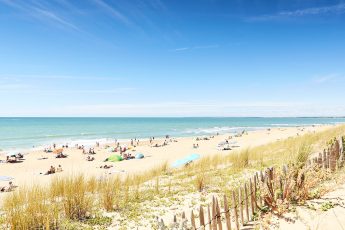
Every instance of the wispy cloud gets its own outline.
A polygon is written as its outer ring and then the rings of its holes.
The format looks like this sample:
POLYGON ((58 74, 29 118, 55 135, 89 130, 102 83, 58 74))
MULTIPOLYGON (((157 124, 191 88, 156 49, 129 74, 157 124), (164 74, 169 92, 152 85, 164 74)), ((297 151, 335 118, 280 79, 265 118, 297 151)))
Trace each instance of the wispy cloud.
POLYGON ((93 0, 94 3, 99 7, 109 14, 109 15, 123 23, 127 25, 132 25, 132 23, 125 15, 121 13, 116 9, 102 0, 93 0))
POLYGON ((345 76, 338 74, 327 74, 329 75, 324 75, 315 77, 312 79, 313 83, 319 84, 323 84, 327 83, 341 80, 345 78, 345 76))
POLYGON ((177 52, 191 50, 204 49, 208 49, 219 48, 219 45, 215 44, 213 45, 205 45, 199 46, 185 47, 177 48, 173 50, 173 51, 177 52))
POLYGON ((340 3, 340 4, 328 6, 318 7, 314 7, 310 8, 300 9, 292 11, 282 11, 275 14, 265 15, 253 17, 249 18, 249 21, 263 21, 276 20, 283 19, 300 17, 309 16, 319 15, 332 14, 341 14, 345 13, 345 3, 340 3))
POLYGON ((72 29, 80 32, 81 30, 80 28, 68 20, 64 18, 56 12, 53 10, 42 6, 39 1, 20 1, 0 0, 0 3, 2 3, 10 7, 21 11, 32 17, 44 22, 49 22, 59 26, 60 27, 72 29))
POLYGON ((16 91, 19 90, 27 89, 31 86, 24 84, 1 84, 0 87, 0 92, 16 91))
POLYGON ((83 76, 63 75, 28 75, 30 74, 22 75, 14 75, 8 74, 6 75, 0 75, 0 80, 26 80, 30 79, 51 80, 78 80, 82 81, 87 80, 96 80, 94 81, 101 80, 111 80, 113 81, 120 80, 123 78, 115 77, 108 76, 110 77, 104 76, 83 76))
POLYGON ((45 18, 57 23, 63 26, 64 27, 68 27, 77 31, 82 31, 77 26, 59 16, 55 13, 54 12, 43 9, 38 8, 36 7, 31 8, 37 12, 36 16, 45 18))

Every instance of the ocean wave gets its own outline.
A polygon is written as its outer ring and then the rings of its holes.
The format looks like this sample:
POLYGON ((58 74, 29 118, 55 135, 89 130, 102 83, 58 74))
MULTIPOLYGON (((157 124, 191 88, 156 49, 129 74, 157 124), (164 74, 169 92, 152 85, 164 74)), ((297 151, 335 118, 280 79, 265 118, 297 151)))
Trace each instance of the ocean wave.
POLYGON ((287 123, 278 124, 274 123, 276 124, 270 124, 270 126, 279 127, 297 127, 308 126, 313 126, 311 125, 319 126, 324 124, 315 123, 311 123, 307 124, 303 123, 299 124, 287 123))
POLYGON ((226 126, 222 127, 218 127, 206 128, 188 129, 183 132, 183 133, 188 134, 208 134, 225 133, 231 133, 241 131, 239 130, 244 130, 255 129, 255 127, 229 127, 226 126))

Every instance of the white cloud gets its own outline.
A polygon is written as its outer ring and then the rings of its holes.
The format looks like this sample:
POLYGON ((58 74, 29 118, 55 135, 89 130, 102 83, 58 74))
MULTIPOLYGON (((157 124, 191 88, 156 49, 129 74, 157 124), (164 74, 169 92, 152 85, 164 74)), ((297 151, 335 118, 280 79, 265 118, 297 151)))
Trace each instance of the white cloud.
POLYGON ((0 3, 2 3, 8 6, 24 12, 32 17, 33 17, 45 22, 49 21, 58 25, 67 28, 65 27, 78 31, 82 31, 77 26, 67 20, 63 18, 55 12, 43 7, 42 6, 39 2, 35 1, 26 1, 22 2, 20 1, 0 0, 0 3))
POLYGON ((111 6, 102 0, 93 0, 94 3, 99 7, 109 14, 109 15, 123 23, 127 25, 132 25, 132 23, 126 16, 121 13, 116 9, 111 6))
POLYGON ((330 14, 341 14, 345 13, 345 3, 341 3, 339 4, 330 6, 316 7, 308 8, 304 9, 300 9, 292 11, 282 11, 275 14, 258 16, 249 18, 249 21, 265 21, 281 19, 287 18, 291 18, 307 16, 319 15, 330 14))
POLYGON ((313 82, 317 84, 322 84, 331 82, 338 81, 345 78, 343 75, 337 74, 328 74, 330 75, 326 75, 318 76, 314 78, 313 77, 313 82))
POLYGON ((187 47, 183 47, 174 49, 175 52, 177 52, 189 50, 205 49, 210 49, 217 48, 220 46, 216 44, 212 44, 210 45, 203 45, 199 46, 187 47))

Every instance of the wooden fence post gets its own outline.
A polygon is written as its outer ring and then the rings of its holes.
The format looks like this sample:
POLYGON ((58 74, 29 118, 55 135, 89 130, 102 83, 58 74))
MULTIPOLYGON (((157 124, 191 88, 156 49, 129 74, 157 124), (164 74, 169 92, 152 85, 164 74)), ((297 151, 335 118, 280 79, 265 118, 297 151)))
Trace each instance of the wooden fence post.
POLYGON ((330 169, 330 151, 328 148, 327 153, 327 168, 330 169))
POLYGON ((235 222, 236 230, 239 230, 239 226, 238 217, 237 207, 236 196, 234 191, 232 191, 232 200, 234 212, 235 222))
POLYGON ((205 226, 204 213, 203 208, 200 204, 199 214, 200 226, 206 227, 205 226))
POLYGON ((243 199, 242 190, 240 186, 239 188, 239 192, 238 190, 239 198, 239 204, 238 202, 239 208, 240 216, 242 227, 244 224, 243 209, 243 199))
POLYGON ((227 230, 231 230, 231 223, 230 214, 230 210, 228 205, 228 201, 227 200, 226 195, 224 195, 224 207, 225 217, 227 230))
POLYGON ((318 158, 318 166, 321 167, 322 167, 322 154, 320 151, 318 158))
POLYGON ((323 168, 326 169, 327 169, 327 154, 325 149, 324 148, 323 155, 323 168))
POLYGON ((210 207, 208 204, 208 219, 209 223, 208 221, 209 229, 210 230, 212 230, 213 227, 212 224, 211 214, 210 207))
POLYGON ((256 213, 258 205, 257 204, 257 179, 255 174, 253 180, 254 185, 254 189, 253 193, 254 192, 253 196, 254 200, 254 210, 256 213))
POLYGON ((221 217, 219 203, 217 197, 216 200, 216 214, 217 214, 216 216, 218 227, 219 230, 222 230, 222 226, 221 217))
POLYGON ((253 189, 252 179, 250 177, 250 183, 249 181, 250 185, 250 189, 251 205, 251 216, 254 216, 255 210, 254 198, 253 189))
POLYGON ((339 138, 339 156, 340 154, 339 159, 339 166, 342 167, 343 165, 344 158, 343 145, 343 139, 341 135, 339 138))
POLYGON ((212 217, 211 221, 212 227, 213 230, 217 230, 217 226, 216 217, 217 213, 216 215, 216 206, 215 197, 213 197, 212 204, 212 217))
POLYGON ((247 222, 251 221, 250 220, 249 213, 249 207, 248 194, 247 183, 245 183, 245 188, 244 186, 245 194, 245 206, 246 214, 247 222))
POLYGON ((194 214, 192 209, 191 214, 191 218, 192 230, 196 230, 195 219, 194 214))

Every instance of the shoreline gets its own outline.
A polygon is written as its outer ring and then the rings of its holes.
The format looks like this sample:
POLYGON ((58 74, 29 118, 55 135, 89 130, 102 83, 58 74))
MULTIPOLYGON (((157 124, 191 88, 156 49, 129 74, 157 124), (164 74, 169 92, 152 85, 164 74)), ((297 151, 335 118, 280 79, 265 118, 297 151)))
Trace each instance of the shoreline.
MULTIPOLYGON (((146 137, 121 138, 99 137, 91 139, 62 140, 58 140, 47 143, 40 143, 31 147, 20 147, 0 148, 0 157, 8 153, 21 153, 26 155, 31 152, 40 151, 50 147, 54 144, 61 146, 67 144, 73 148, 76 144, 87 146, 95 146, 96 142, 100 143, 102 145, 109 145, 113 144, 115 140, 122 143, 128 143, 135 138, 142 141, 149 141, 150 137, 144 136, 146 137)), ((222 127, 200 128, 195 128, 194 130, 200 129, 201 131, 199 133, 195 131, 189 133, 189 131, 185 131, 185 135, 181 134, 182 135, 170 136, 173 138, 188 138, 208 136, 217 135, 217 133, 220 135, 234 135, 243 132, 250 132, 264 130, 268 129, 283 128, 295 128, 321 126, 335 126, 340 125, 345 123, 338 122, 340 123, 328 124, 319 124, 303 125, 291 124, 271 124, 271 126, 267 126, 257 127, 252 126, 244 127, 245 126, 238 127, 222 127), (218 131, 213 131, 205 132, 201 130, 210 130, 212 129, 218 129, 218 131), (222 129, 226 128, 226 132, 222 129)), ((155 138, 160 139, 164 139, 164 136, 155 136, 155 138)))
MULTIPOLYGON (((115 147, 115 143, 102 145, 95 147, 96 155, 89 155, 96 158, 90 162, 86 160, 87 154, 83 154, 82 150, 72 147, 64 150, 64 154, 68 154, 68 158, 55 158, 55 154, 41 151, 33 151, 23 157, 26 159, 21 163, 1 163, 0 172, 0 176, 8 176, 14 178, 15 185, 22 186, 33 184, 49 183, 53 177, 81 174, 88 176, 102 177, 112 175, 125 175, 147 171, 166 162, 170 165, 175 161, 194 153, 199 154, 201 158, 207 156, 218 154, 225 154, 251 147, 262 145, 279 140, 285 139, 310 132, 319 132, 336 126, 338 125, 323 125, 319 126, 287 127, 279 127, 262 130, 250 131, 246 134, 240 137, 236 137, 229 133, 216 136, 207 140, 196 141, 195 139, 200 136, 174 138, 177 142, 173 141, 162 147, 151 147, 148 140, 145 141, 141 140, 140 145, 129 151, 134 155, 137 153, 144 153, 145 159, 135 159, 112 163, 103 161, 108 157, 119 153, 110 152, 105 146, 115 147), (217 145, 221 142, 227 139, 229 135, 233 136, 229 143, 234 142, 235 146, 230 150, 218 150, 217 145), (42 175, 52 166, 56 167, 62 165, 63 171, 52 175, 42 175), (99 168, 105 164, 113 166, 109 169, 99 168), (197 142, 200 148, 192 148, 197 142), (43 157, 47 159, 42 160, 38 160, 43 157)), ((162 144, 164 138, 155 139, 154 144, 162 144)), ((120 144, 129 146, 129 142, 124 142, 120 144)), ((1 186, 9 182, 0 181, 1 186)), ((1 161, 5 158, 0 156, 1 161)))

